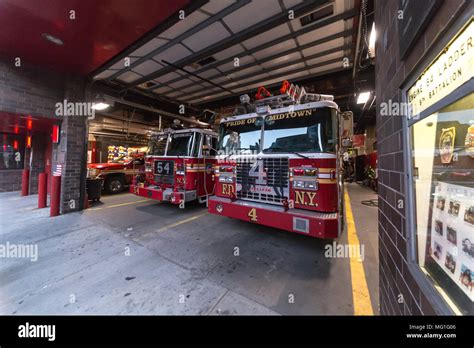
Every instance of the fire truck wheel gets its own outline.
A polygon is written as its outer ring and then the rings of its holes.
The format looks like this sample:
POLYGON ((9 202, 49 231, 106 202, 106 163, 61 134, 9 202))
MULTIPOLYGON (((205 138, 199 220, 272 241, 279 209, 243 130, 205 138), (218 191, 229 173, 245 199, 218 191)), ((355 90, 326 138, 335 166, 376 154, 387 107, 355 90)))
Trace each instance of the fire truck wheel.
POLYGON ((107 192, 107 193, 114 194, 122 192, 124 187, 124 181, 122 177, 118 176, 111 176, 113 177, 109 177, 106 179, 105 188, 107 192))

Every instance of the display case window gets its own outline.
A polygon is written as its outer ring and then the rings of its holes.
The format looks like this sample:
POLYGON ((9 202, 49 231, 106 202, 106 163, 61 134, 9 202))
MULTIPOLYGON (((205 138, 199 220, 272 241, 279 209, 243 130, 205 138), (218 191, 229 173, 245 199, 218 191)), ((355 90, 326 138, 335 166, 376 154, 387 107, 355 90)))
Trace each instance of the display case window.
POLYGON ((5 133, 0 133, 1 144, 0 151, 1 155, 0 166, 0 170, 23 169, 24 164, 25 144, 25 139, 24 135, 19 134, 5 133))
POLYGON ((416 259, 419 266, 455 312, 465 314, 474 314, 474 142, 474 94, 472 93, 413 124, 411 128, 412 160, 416 239, 416 259))

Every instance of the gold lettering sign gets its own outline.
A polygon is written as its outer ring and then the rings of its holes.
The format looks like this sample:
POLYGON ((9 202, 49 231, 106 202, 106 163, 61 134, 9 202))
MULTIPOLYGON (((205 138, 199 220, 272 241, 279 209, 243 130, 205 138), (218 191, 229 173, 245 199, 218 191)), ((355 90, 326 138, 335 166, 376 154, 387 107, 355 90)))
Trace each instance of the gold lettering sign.
POLYGON ((316 196, 316 192, 306 191, 300 191, 296 190, 295 193, 295 204, 298 204, 308 206, 315 206, 315 204, 314 200, 316 196))
POLYGON ((232 184, 222 184, 222 194, 231 196, 234 192, 234 185, 232 184))
POLYGON ((255 117, 253 118, 243 119, 224 123, 226 127, 233 127, 248 124, 253 124, 255 123, 257 118, 255 117))
POLYGON ((267 120, 273 121, 277 121, 279 120, 295 118, 302 117, 311 116, 314 110, 315 109, 308 109, 304 110, 294 111, 289 112, 272 115, 267 117, 267 120))
POLYGON ((441 53, 423 73, 408 91, 408 102, 410 103, 412 110, 410 117, 415 116, 427 108, 451 93, 451 92, 473 77, 474 73, 474 22, 472 19, 469 23, 456 37, 453 41, 445 47, 441 53))

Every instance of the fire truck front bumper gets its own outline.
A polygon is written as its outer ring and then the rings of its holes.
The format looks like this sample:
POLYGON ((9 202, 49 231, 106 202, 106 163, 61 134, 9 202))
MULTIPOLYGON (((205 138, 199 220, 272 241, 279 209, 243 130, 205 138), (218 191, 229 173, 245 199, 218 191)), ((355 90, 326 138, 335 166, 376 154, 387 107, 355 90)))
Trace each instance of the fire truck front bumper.
POLYGON ((284 230, 317 238, 331 239, 338 238, 338 213, 323 213, 298 209, 290 209, 286 212, 283 207, 274 205, 249 201, 237 200, 233 202, 228 198, 213 196, 209 198, 208 211, 211 213, 251 222, 284 230))
POLYGON ((167 189, 163 190, 161 188, 148 186, 135 185, 131 184, 130 187, 130 192, 136 195, 160 201, 165 201, 170 202, 174 204, 179 204, 183 202, 187 202, 196 199, 196 191, 176 192, 171 189, 167 189))

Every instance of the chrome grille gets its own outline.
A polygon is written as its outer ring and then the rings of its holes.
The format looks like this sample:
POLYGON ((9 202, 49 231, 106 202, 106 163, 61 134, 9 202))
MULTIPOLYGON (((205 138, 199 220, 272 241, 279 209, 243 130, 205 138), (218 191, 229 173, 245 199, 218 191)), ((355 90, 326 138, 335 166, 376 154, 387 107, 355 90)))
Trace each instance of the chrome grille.
POLYGON ((237 160, 237 173, 236 171, 238 188, 236 194, 238 199, 252 200, 275 204, 281 204, 284 199, 288 199, 289 191, 289 164, 288 158, 282 158, 259 158, 250 160, 248 159, 241 159, 237 160), (263 161, 264 172, 266 173, 266 185, 256 185, 256 181, 257 177, 250 175, 251 168, 255 165, 257 161, 263 161), (271 192, 256 192, 255 188, 269 188, 271 192))

